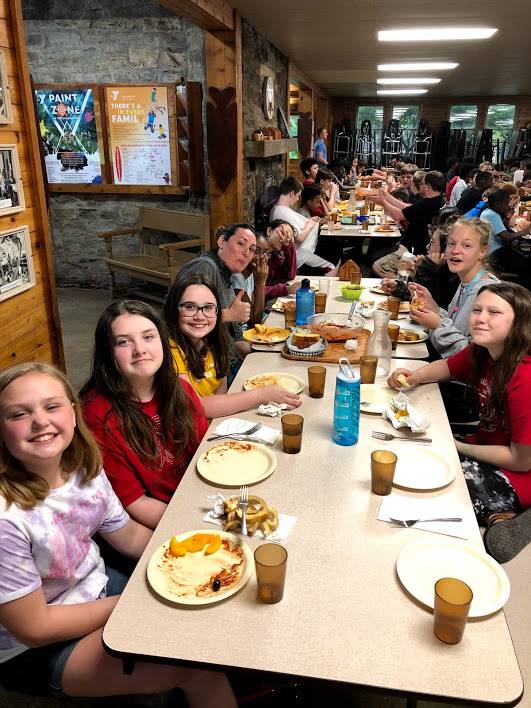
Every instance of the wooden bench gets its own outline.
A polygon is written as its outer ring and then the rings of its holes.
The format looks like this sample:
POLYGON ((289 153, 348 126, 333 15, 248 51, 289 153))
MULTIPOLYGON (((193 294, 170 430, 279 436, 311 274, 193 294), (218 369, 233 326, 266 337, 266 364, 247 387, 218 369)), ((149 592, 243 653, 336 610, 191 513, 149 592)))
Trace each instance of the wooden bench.
POLYGON ((200 250, 209 249, 209 219, 207 215, 186 213, 155 208, 140 207, 140 226, 98 233, 98 237, 105 238, 107 255, 105 259, 110 271, 112 295, 117 297, 123 294, 123 288, 116 288, 115 272, 123 273, 132 277, 161 285, 168 288, 182 265, 196 257, 198 253, 184 250, 200 246, 200 250), (113 250, 114 240, 118 237, 139 235, 139 252, 119 255, 113 250), (160 245, 153 243, 151 231, 167 232, 186 236, 185 240, 160 245))

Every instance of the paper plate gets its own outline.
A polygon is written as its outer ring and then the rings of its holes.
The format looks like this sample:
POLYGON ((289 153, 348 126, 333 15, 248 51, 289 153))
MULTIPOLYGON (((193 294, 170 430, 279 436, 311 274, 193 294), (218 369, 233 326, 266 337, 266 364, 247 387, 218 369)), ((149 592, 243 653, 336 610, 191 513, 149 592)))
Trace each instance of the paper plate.
POLYGON ((169 545, 171 539, 168 540, 157 549, 149 561, 147 568, 147 575, 148 581, 154 591, 165 599, 178 604, 195 605, 206 605, 218 602, 227 598, 239 591, 248 581, 252 573, 254 564, 252 552, 248 546, 239 535, 217 530, 211 531, 204 529, 185 532, 176 536, 177 540, 181 541, 197 533, 211 533, 230 540, 235 545, 240 545, 243 550, 243 568, 239 580, 232 586, 207 597, 181 597, 172 593, 168 580, 168 574, 161 569, 160 563, 169 545))
POLYGON ((271 308, 276 311, 279 312, 284 312, 284 304, 289 301, 295 303, 295 297, 289 297, 285 296, 287 297, 278 297, 276 301, 272 304, 271 308))
POLYGON ((299 393, 303 391, 305 386, 304 382, 300 377, 290 374, 278 372, 267 372, 265 373, 255 375, 246 380, 243 386, 244 390, 251 390, 264 386, 277 384, 283 388, 294 393, 299 393))
POLYGON ((361 384, 360 391, 360 410, 365 413, 376 414, 381 415, 392 398, 396 396, 396 390, 384 384, 361 384))
POLYGON ((266 333, 258 333, 254 327, 243 332, 243 338, 250 342, 262 344, 278 343, 286 340, 291 335, 289 330, 279 327, 268 327, 266 333))
POLYGON ((244 484, 254 484, 270 476, 276 468, 277 462, 275 454, 263 444, 245 441, 225 440, 204 451, 197 461, 197 471, 203 479, 217 486, 234 487, 239 487, 244 484))
POLYGON ((374 286, 370 288, 370 292, 372 292, 378 294, 387 296, 388 294, 389 293, 385 293, 379 286, 374 286))
MULTIPOLYGON (((404 315, 409 314, 410 310, 410 302, 408 301, 402 301, 400 304, 399 310, 399 314, 404 315)), ((386 310, 387 312, 387 303, 388 302, 384 301, 378 304, 378 308, 382 310, 386 310)))
POLYGON ((405 546, 399 554, 396 567, 398 576, 405 589, 420 602, 430 608, 434 608, 434 583, 442 577, 455 577, 469 585, 473 593, 469 617, 473 618, 489 615, 501 609, 508 599, 510 592, 509 579, 501 566, 481 548, 469 543, 457 540, 441 540, 432 539, 418 541, 405 546))
POLYGON ((405 446, 399 453, 393 484, 400 487, 418 490, 431 490, 441 488, 448 485, 454 480, 456 473, 440 455, 424 448, 420 450, 411 447, 406 450, 405 446))
POLYGON ((416 344, 427 340, 428 336, 427 332, 419 328, 411 326, 412 327, 401 327, 399 334, 398 343, 401 344, 416 344), (419 339, 407 341, 401 339, 404 333, 409 331, 419 335, 419 339))

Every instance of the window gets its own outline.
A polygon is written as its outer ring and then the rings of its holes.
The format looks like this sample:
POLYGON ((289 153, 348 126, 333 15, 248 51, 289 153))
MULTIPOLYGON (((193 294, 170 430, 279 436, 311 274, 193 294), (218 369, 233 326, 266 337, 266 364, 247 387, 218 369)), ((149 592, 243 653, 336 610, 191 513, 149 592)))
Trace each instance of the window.
POLYGON ((509 146, 515 122, 516 110, 516 105, 512 104, 492 104, 488 108, 486 123, 485 127, 493 130, 492 142, 493 146, 495 162, 500 165, 508 154, 509 150, 509 146))
POLYGON ((452 129, 463 129, 467 131, 475 131, 476 128, 478 109, 477 105, 452 105, 450 109, 450 122, 452 129))
POLYGON ((368 120, 371 124, 371 136, 362 136, 358 131, 356 137, 356 153, 360 159, 372 166, 379 162, 380 157, 384 107, 380 106, 358 106, 356 121, 356 128, 359 129, 364 121, 368 120))
MULTIPOLYGON (((299 114, 292 114, 289 118, 289 127, 290 137, 294 138, 298 137, 298 126, 299 114)), ((298 150, 294 150, 289 152, 289 160, 300 160, 300 154, 298 150)))
POLYGON ((402 155, 408 156, 412 157, 415 147, 415 142, 419 121, 419 106, 397 105, 392 107, 392 119, 399 121, 400 128, 402 129, 402 155))

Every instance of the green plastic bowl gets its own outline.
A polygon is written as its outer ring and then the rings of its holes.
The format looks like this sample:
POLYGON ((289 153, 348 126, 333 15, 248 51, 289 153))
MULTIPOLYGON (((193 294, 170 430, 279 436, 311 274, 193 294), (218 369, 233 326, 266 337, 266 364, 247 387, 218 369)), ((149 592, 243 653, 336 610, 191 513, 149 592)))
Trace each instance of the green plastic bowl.
POLYGON ((359 286, 355 289, 352 288, 352 286, 342 286, 341 288, 342 296, 346 299, 354 301, 355 300, 359 300, 361 294, 365 288, 363 286, 359 286))

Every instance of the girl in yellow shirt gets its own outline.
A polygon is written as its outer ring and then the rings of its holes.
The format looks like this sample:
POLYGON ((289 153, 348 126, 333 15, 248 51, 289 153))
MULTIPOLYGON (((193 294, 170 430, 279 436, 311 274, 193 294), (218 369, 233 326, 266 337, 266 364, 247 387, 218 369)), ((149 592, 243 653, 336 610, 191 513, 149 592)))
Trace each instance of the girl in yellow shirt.
POLYGON ((172 341, 172 352, 176 371, 192 385, 201 398, 206 415, 211 418, 224 416, 251 409, 268 402, 286 403, 290 409, 298 407, 301 403, 299 396, 276 385, 235 393, 227 393, 227 379, 230 345, 226 326, 222 322, 222 308, 215 285, 203 275, 190 275, 182 278, 176 277, 170 289, 163 313, 172 341))

